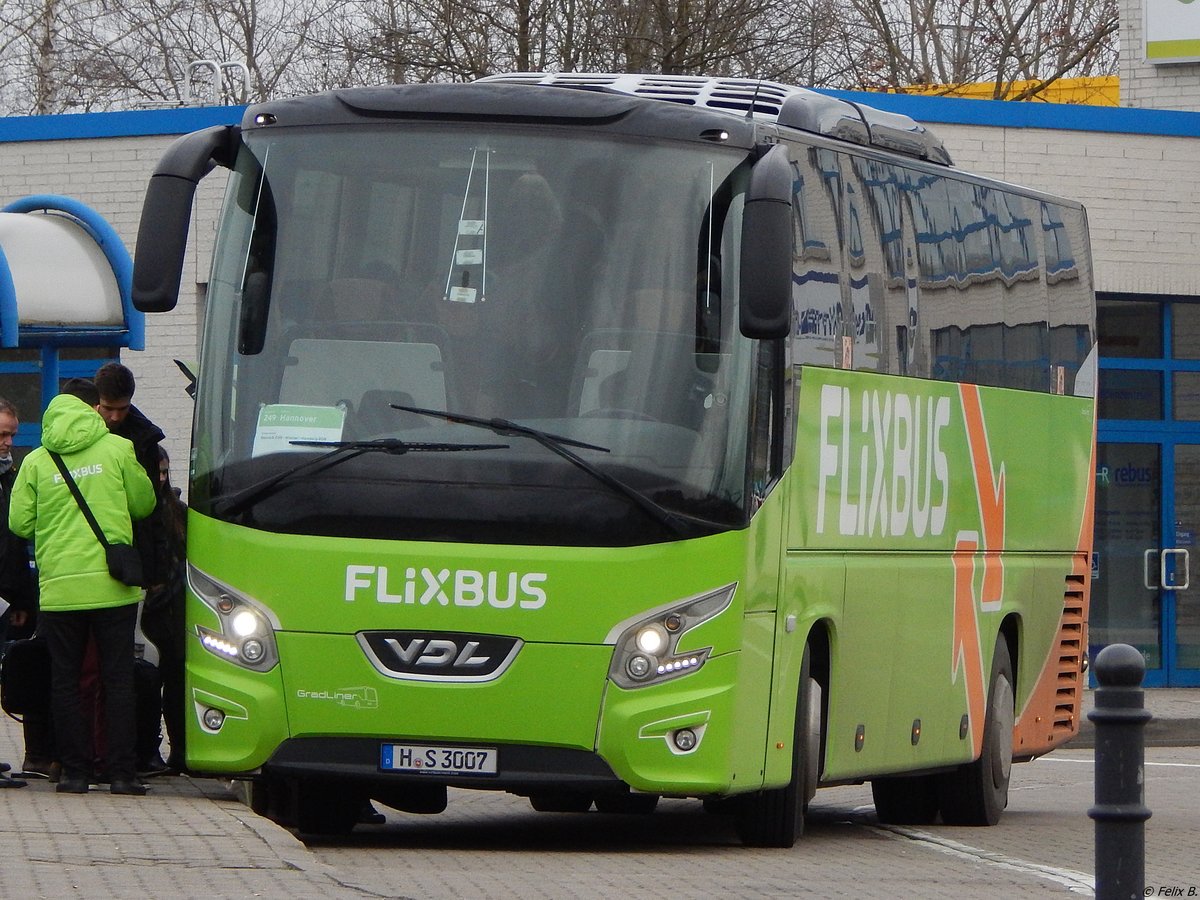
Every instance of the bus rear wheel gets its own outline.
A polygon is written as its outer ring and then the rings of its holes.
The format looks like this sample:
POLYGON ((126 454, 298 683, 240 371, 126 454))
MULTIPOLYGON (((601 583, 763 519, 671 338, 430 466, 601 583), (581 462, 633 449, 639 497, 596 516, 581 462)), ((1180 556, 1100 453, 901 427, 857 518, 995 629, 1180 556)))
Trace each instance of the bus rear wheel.
POLYGON ((760 791, 738 799, 737 806, 737 831, 744 845, 758 847, 790 848, 803 833, 805 812, 817 788, 821 742, 821 686, 811 675, 810 648, 806 646, 801 666, 794 726, 791 780, 786 787, 760 791))
POLYGON ((1007 804, 1012 761, 1015 711, 1012 664, 1006 640, 1000 635, 994 653, 985 720, 982 751, 979 759, 939 777, 939 798, 943 822, 950 825, 988 826, 996 824, 1007 804))

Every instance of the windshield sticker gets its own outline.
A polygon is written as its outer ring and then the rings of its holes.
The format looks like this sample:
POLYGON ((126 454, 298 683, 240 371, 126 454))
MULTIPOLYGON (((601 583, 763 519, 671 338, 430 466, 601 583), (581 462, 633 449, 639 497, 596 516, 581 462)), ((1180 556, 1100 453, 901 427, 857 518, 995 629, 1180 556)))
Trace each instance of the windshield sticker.
POLYGON ((260 411, 251 455, 256 457, 272 453, 293 452, 312 452, 310 447, 292 445, 292 441, 338 441, 342 439, 346 410, 336 407, 271 404, 263 407, 260 411))

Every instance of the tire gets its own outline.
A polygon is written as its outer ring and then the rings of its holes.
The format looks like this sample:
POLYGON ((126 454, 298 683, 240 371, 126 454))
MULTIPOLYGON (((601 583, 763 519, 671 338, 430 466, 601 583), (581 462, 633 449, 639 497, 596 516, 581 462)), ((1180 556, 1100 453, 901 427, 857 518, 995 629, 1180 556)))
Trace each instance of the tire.
POLYGON ((361 793, 323 784, 308 784, 302 783, 298 786, 296 816, 296 829, 302 834, 321 836, 340 836, 349 834, 358 822, 363 805, 367 798, 361 793))
POLYGON ((296 823, 294 785, 287 780, 273 775, 265 774, 249 782, 249 804, 252 811, 283 827, 293 827, 296 823))
POLYGON ((810 675, 810 649, 806 645, 801 667, 794 725, 791 782, 783 788, 762 790, 739 799, 737 811, 737 831, 744 845, 758 847, 790 848, 803 833, 805 812, 817 788, 821 742, 821 687, 810 675))
POLYGON ((936 821, 939 811, 939 792, 937 776, 881 777, 872 781, 872 793, 878 819, 882 824, 909 825, 929 825, 936 821))
POLYGON ((950 825, 987 826, 996 824, 1007 804, 1012 761, 1015 708, 1012 665, 1006 640, 1000 635, 994 653, 985 720, 982 751, 979 759, 940 776, 938 788, 943 823, 950 825))

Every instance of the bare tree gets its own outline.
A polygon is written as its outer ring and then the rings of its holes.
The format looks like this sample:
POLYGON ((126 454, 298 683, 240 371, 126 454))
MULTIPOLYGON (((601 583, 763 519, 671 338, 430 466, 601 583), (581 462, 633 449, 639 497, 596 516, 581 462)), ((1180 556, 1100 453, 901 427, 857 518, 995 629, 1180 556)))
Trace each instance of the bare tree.
MULTIPOLYGON (((244 63, 249 73, 249 99, 277 96, 293 86, 288 76, 306 52, 314 52, 307 35, 332 0, 86 0, 5 0, 2 8, 4 40, 0 42, 0 60, 6 80, 0 80, 0 97, 9 109, 25 108, 36 114, 126 108, 156 101, 185 100, 189 64, 199 60, 244 63)), ((308 84, 297 84, 294 89, 307 90, 308 84)))
POLYGON ((850 0, 856 16, 845 23, 846 70, 854 72, 855 87, 900 90, 917 85, 934 85, 947 94, 966 84, 993 82, 995 98, 1026 99, 1038 95, 1049 85, 1063 77, 1105 74, 1115 72, 1118 22, 1116 0, 850 0), (1014 82, 1030 82, 1019 92, 1012 91, 1014 82))
POLYGON ((933 85, 945 93, 967 83, 994 82, 994 96, 1028 98, 1063 76, 1112 73, 1116 67, 1117 0, 759 0, 0 0, 0 111, 50 113, 178 102, 189 97, 189 65, 204 60, 245 64, 251 101, 345 86, 401 82, 468 80, 499 71, 606 71, 758 77, 816 86, 903 90, 915 85, 933 85))
POLYGON ((62 0, 5 0, 0 7, 0 96, 9 110, 39 115, 64 111, 62 93, 65 84, 68 66, 64 57, 63 31, 74 11, 73 7, 62 0))

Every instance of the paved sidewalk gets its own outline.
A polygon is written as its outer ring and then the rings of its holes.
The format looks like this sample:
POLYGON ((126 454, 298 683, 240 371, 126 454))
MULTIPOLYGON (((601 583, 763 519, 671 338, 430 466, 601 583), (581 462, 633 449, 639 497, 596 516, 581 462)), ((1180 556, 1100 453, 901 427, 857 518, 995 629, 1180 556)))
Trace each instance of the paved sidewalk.
MULTIPOLYGON (((105 787, 95 787, 86 795, 58 794, 48 781, 32 779, 26 788, 0 791, 0 895, 10 898, 60 900, 64 898, 207 898, 285 897, 291 900, 358 898, 371 895, 338 884, 334 870, 322 863, 290 832, 251 812, 236 796, 227 782, 185 777, 155 777, 147 797, 112 796, 105 787)), ((0 759, 19 768, 23 750, 21 725, 0 714, 0 759)))
MULTIPOLYGON (((98 788, 85 795, 58 795, 47 781, 32 780, 27 788, 0 791, 0 890, 4 897, 57 899, 68 897, 93 898, 203 897, 207 900, 251 897, 326 900, 378 896, 339 881, 335 870, 321 862, 291 832, 255 815, 241 803, 229 783, 215 780, 173 777, 151 779, 151 792, 144 798, 113 796, 98 788)), ((1159 745, 1200 745, 1200 689, 1146 690, 1146 702, 1155 717, 1147 728, 1147 742, 1159 745)), ((18 766, 23 752, 20 725, 0 715, 0 759, 18 766)), ((1083 731, 1072 747, 1089 746, 1091 727, 1085 716, 1083 731)), ((1092 691, 1085 694, 1085 712, 1092 707, 1092 691)))
MULTIPOLYGON (((1144 689, 1145 705, 1151 712, 1153 717, 1144 729, 1146 746, 1200 746, 1200 689, 1180 688, 1144 689)), ((1094 726, 1086 716, 1094 707, 1094 690, 1087 690, 1084 695, 1083 712, 1080 734, 1068 745, 1074 749, 1094 747, 1094 726)))

